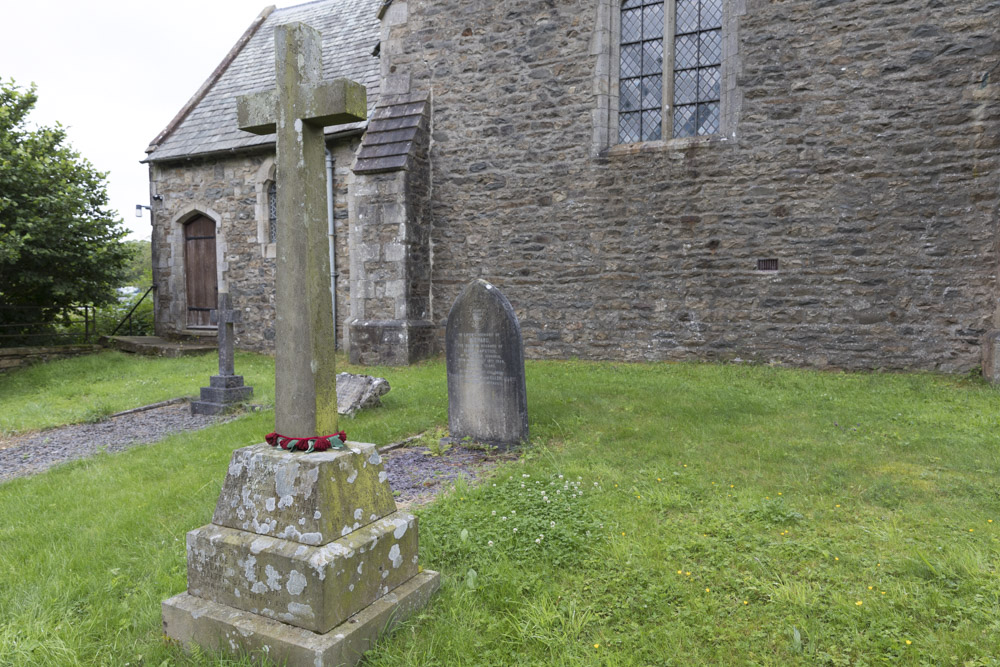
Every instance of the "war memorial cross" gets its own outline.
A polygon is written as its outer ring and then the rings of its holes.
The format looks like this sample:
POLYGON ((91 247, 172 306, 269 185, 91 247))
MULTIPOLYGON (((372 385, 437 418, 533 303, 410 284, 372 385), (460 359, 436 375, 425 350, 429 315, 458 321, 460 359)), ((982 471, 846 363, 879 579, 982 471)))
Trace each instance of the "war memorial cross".
POLYGON ((304 23, 289 23, 274 30, 276 79, 276 89, 237 97, 238 127, 254 134, 276 133, 278 216, 276 264, 276 432, 293 437, 324 435, 337 431, 337 406, 334 338, 327 219, 324 127, 365 120, 367 113, 365 86, 343 78, 325 82, 322 78, 322 34, 304 23))

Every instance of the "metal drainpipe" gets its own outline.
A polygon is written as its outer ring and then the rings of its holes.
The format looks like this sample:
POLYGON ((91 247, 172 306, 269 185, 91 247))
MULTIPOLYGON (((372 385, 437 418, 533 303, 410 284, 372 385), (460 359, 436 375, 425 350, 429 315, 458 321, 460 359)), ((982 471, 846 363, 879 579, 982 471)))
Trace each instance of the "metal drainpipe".
POLYGON ((334 158, 328 147, 326 153, 327 208, 328 218, 328 234, 331 275, 330 273, 333 321, 334 351, 337 347, 337 303, 336 284, 337 280, 336 255, 336 238, 334 214, 334 158))

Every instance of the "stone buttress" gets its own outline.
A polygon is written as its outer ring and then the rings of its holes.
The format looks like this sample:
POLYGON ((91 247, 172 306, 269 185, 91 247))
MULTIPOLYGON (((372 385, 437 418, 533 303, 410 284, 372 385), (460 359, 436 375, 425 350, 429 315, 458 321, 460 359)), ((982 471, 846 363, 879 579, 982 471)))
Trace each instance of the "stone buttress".
POLYGON ((351 287, 350 358, 352 363, 370 365, 405 365, 434 354, 436 350, 436 328, 432 320, 431 304, 430 201, 431 182, 429 152, 431 102, 427 92, 411 92, 405 78, 388 83, 370 121, 353 169, 356 176, 354 188, 356 220, 351 229, 351 287))
POLYGON ((348 449, 305 454, 291 453, 262 444, 235 450, 211 523, 187 534, 188 591, 163 602, 164 631, 171 638, 211 650, 242 651, 288 665, 353 665, 381 634, 425 604, 439 584, 439 573, 421 570, 418 565, 418 533, 416 516, 397 509, 380 457, 373 444, 347 443, 348 449))

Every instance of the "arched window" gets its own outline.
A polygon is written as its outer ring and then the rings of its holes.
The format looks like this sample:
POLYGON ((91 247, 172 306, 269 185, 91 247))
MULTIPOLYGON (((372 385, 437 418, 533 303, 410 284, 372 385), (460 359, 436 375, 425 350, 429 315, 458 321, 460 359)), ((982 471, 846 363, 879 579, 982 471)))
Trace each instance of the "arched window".
POLYGON ((268 219, 269 243, 276 243, 277 233, 277 195, 276 182, 272 180, 268 183, 267 190, 268 219))
POLYGON ((657 140, 662 137, 662 128, 664 5, 663 0, 623 0, 621 9, 620 73, 619 78, 619 142, 624 143, 657 140))

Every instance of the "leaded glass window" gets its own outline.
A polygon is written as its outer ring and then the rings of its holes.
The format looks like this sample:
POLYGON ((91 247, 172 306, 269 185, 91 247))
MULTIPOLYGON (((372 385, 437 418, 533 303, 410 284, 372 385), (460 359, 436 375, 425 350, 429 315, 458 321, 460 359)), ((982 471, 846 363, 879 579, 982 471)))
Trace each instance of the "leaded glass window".
POLYGON ((619 143, 657 140, 661 138, 662 110, 664 10, 664 0, 623 0, 621 7, 620 69, 619 80, 619 143))
POLYGON ((269 243, 276 243, 277 229, 277 195, 276 182, 270 181, 267 187, 268 218, 269 232, 269 243))
POLYGON ((684 137, 717 134, 720 128, 720 97, 722 42, 722 0, 676 0, 674 40, 673 105, 673 137, 684 137))

